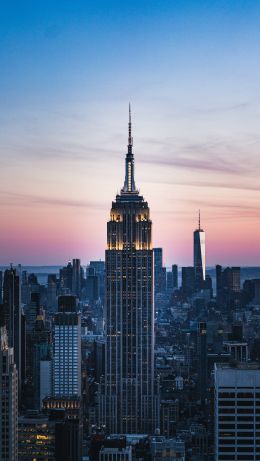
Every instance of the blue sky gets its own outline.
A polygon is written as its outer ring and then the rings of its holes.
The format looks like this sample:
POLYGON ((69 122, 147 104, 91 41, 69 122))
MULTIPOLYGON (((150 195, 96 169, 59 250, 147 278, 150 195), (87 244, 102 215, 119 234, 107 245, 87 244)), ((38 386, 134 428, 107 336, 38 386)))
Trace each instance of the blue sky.
POLYGON ((252 227, 258 226, 260 192, 258 183, 260 138, 259 133, 260 103, 260 1, 254 1, 103 1, 51 1, 1 2, 0 29, 0 176, 2 199, 1 213, 6 223, 0 236, 5 243, 4 263, 18 257, 27 263, 35 263, 40 256, 45 259, 43 263, 59 262, 63 259, 80 256, 84 261, 94 257, 102 257, 105 244, 105 225, 111 201, 123 182, 123 162, 126 141, 128 100, 132 101, 137 180, 150 204, 154 220, 154 244, 164 246, 166 262, 190 263, 191 257, 191 235, 196 219, 197 209, 201 207, 204 216, 208 242, 208 262, 256 263, 260 255, 254 249, 258 244, 258 236, 252 233, 252 227), (37 255, 37 240, 23 244, 30 222, 30 231, 37 235, 46 221, 50 223, 45 235, 45 254, 37 255), (66 231, 72 236, 59 246, 55 239, 48 245, 48 233, 57 237, 71 219, 78 228, 76 238, 71 224, 66 231), (241 230, 236 244, 240 252, 227 252, 235 226, 241 230), (88 244, 82 245, 87 236, 88 244), (221 221, 222 227, 215 226, 221 221))

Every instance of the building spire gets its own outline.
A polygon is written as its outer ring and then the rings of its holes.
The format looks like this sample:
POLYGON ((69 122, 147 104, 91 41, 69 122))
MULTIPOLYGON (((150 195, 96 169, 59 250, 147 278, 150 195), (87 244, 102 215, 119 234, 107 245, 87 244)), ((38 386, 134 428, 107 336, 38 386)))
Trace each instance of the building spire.
POLYGON ((129 114, 128 131, 128 153, 130 153, 132 152, 133 140, 132 135, 132 131, 131 114, 131 106, 129 102, 129 114))
POLYGON ((138 192, 135 185, 134 176, 134 157, 132 149, 133 145, 132 129, 131 114, 131 106, 129 102, 129 110, 128 131, 128 149, 125 162, 125 178, 124 185, 121 191, 123 193, 136 193, 138 192))
POLYGON ((199 208, 198 222, 198 229, 201 230, 201 226, 200 225, 201 221, 200 216, 200 210, 199 208))

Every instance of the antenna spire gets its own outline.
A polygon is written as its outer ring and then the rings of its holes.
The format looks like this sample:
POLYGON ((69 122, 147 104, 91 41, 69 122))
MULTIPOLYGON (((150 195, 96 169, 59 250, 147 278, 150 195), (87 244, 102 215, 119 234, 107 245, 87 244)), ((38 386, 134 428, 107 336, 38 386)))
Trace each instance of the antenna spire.
POLYGON ((128 131, 128 152, 130 153, 132 152, 133 140, 132 135, 132 131, 131 114, 131 106, 129 102, 129 114, 128 131))
POLYGON ((200 214, 200 210, 199 208, 198 222, 198 229, 201 230, 201 221, 200 214))
POLYGON ((136 193, 137 191, 135 184, 134 177, 134 157, 132 149, 133 145, 132 131, 131 112, 131 106, 129 102, 129 110, 128 131, 128 151, 126 156, 125 173, 125 178, 124 185, 121 191, 124 193, 136 193))

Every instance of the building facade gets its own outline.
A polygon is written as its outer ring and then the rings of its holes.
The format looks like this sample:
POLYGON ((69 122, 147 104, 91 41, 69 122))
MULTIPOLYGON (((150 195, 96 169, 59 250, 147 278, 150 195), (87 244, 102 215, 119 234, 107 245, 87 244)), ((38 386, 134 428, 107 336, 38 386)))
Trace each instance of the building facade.
POLYGON ((66 296, 60 296, 58 300, 58 308, 59 310, 54 319, 54 346, 53 369, 53 394, 56 396, 81 396, 81 318, 80 313, 77 312, 76 299, 74 296, 66 296))
POLYGON ((0 330, 0 403, 1 401, 0 410, 0 457, 1 461, 17 461, 18 457, 17 449, 18 433, 18 376, 15 363, 14 362, 14 355, 13 348, 9 347, 8 343, 6 327, 1 327, 0 330))
POLYGON ((128 150, 125 163, 125 182, 120 194, 112 204, 110 219, 107 226, 106 275, 106 299, 105 326, 106 336, 105 359, 105 373, 104 380, 101 386, 99 400, 99 422, 105 425, 110 433, 152 433, 157 426, 158 413, 155 394, 154 365, 154 313, 153 290, 153 268, 152 227, 149 207, 136 188, 134 178, 134 158, 132 150, 131 123, 131 118, 129 113, 129 129, 128 150))
POLYGON ((21 301, 20 278, 15 268, 11 267, 10 269, 5 270, 4 276, 3 287, 3 323, 6 327, 8 336, 8 343, 9 347, 13 348, 14 352, 14 359, 18 375, 18 385, 20 389, 21 383, 21 350, 22 352, 21 343, 21 301))
POLYGON ((224 364, 215 364, 214 376, 215 388, 215 457, 216 461, 244 460, 260 460, 260 368, 258 363, 241 363, 236 365, 224 364))

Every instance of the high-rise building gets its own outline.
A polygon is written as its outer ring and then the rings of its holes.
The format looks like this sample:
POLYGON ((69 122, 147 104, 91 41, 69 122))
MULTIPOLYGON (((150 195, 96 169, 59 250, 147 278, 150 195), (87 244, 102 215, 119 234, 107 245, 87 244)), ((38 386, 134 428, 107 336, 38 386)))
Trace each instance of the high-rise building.
POLYGON ((81 292, 81 270, 80 259, 73 259, 72 266, 72 294, 80 298, 81 292))
POLYGON ((217 301, 219 302, 221 300, 222 292, 222 266, 220 265, 216 265, 216 293, 217 301))
POLYGON ((171 271, 167 271, 167 290, 168 292, 175 291, 178 287, 178 267, 175 263, 175 265, 172 265, 172 269, 171 271))
POLYGON ((0 271, 0 304, 2 304, 3 300, 3 273, 4 272, 0 271))
POLYGON ((223 270, 222 275, 222 287, 224 291, 226 291, 234 293, 239 293, 240 291, 240 267, 232 267, 230 268, 228 267, 223 270))
POLYGON ((18 379, 16 367, 14 360, 14 352, 12 347, 9 348, 6 327, 1 327, 0 330, 0 403, 1 401, 0 410, 0 457, 1 461, 17 461, 17 449, 18 411, 18 379))
POLYGON ((31 298, 30 302, 26 307, 25 313, 26 319, 26 333, 29 334, 31 333, 34 327, 36 318, 39 313, 40 307, 40 295, 41 294, 32 292, 31 294, 31 298))
POLYGON ((105 262, 101 260, 97 261, 90 261, 89 266, 95 269, 95 273, 98 277, 99 281, 99 296, 102 298, 104 298, 104 286, 105 268, 105 262))
POLYGON ((125 162, 125 182, 120 194, 112 204, 107 230, 106 271, 106 309, 105 313, 106 327, 105 370, 104 382, 101 386, 99 399, 99 423, 106 425, 108 432, 117 433, 152 433, 158 425, 157 421, 158 413, 155 403, 154 354, 154 313, 153 290, 153 256, 150 213, 148 205, 135 186, 133 145, 131 133, 131 115, 129 110, 129 127, 128 150, 125 162))
POLYGON ((11 267, 11 268, 6 270, 4 274, 3 291, 3 310, 4 324, 7 330, 9 348, 11 346, 14 350, 14 359, 16 366, 18 374, 18 384, 20 388, 21 382, 21 350, 22 352, 21 343, 21 307, 20 284, 20 279, 16 272, 16 268, 11 267))
POLYGON ((66 267, 61 268, 59 272, 60 276, 60 294, 71 294, 72 292, 72 273, 73 271, 71 262, 69 262, 66 267))
POLYGON ((168 271, 166 272, 167 282, 167 292, 172 292, 173 290, 173 276, 172 271, 168 271))
POLYGON ((221 266, 217 264, 216 269, 216 277, 217 301, 220 305, 222 307, 229 309, 239 305, 240 301, 240 293, 241 289, 240 285, 241 283, 240 276, 241 278, 240 271, 240 267, 226 267, 223 271, 221 266))
POLYGON ((79 418, 70 416, 64 408, 60 407, 57 409, 49 410, 44 413, 36 412, 31 412, 19 418, 18 447, 19 461, 38 461, 42 460, 55 461, 82 461, 82 447, 81 430, 79 418))
POLYGON ((161 274, 163 262, 163 249, 161 248, 155 248, 153 249, 154 255, 154 287, 155 293, 160 292, 160 284, 161 274))
POLYGON ((34 408, 40 409, 42 402, 42 398, 52 394, 49 387, 52 377, 51 368, 52 350, 51 333, 49 323, 45 320, 44 311, 39 313, 36 319, 31 339, 33 344, 32 353, 32 380, 34 391, 34 408))
POLYGON ((165 292, 167 287, 167 278, 166 269, 163 265, 163 249, 161 248, 155 248, 153 249, 154 255, 154 290, 155 294, 165 292))
POLYGON ((48 415, 53 420, 56 416, 55 445, 55 461, 82 461, 82 437, 83 433, 82 414, 82 405, 81 398, 76 396, 69 397, 51 397, 43 399, 43 412, 48 415), (62 420, 58 422, 57 415, 64 413, 62 420))
POLYGON ((50 274, 48 275, 47 294, 47 307, 50 309, 48 310, 54 311, 56 310, 57 298, 57 279, 56 274, 50 274))
POLYGON ((18 434, 18 447, 19 461, 37 460, 43 460, 54 461, 56 453, 55 450, 55 432, 56 426, 55 421, 50 421, 47 415, 34 413, 19 417, 18 434))
POLYGON ((194 267, 190 266, 188 267, 182 267, 182 290, 185 295, 189 295, 188 296, 193 294, 195 287, 195 274, 194 267))
POLYGON ((252 363, 242 363, 235 365, 225 364, 221 363, 215 364, 214 376, 215 390, 215 457, 216 461, 245 460, 260 460, 260 438, 259 434, 260 416, 260 369, 259 364, 251 362, 252 363))
POLYGON ((81 395, 81 317, 77 309, 76 297, 68 295, 66 296, 60 296, 58 299, 58 313, 55 314, 54 321, 54 346, 53 369, 53 394, 56 396, 66 396, 81 395))
POLYGON ((200 220, 200 211, 199 214, 198 228, 193 232, 194 240, 194 261, 195 283, 195 289, 202 289, 203 287, 206 276, 206 272, 205 249, 205 232, 201 229, 200 220))
POLYGON ((178 267, 175 263, 173 266, 172 264, 172 268, 173 282, 173 289, 177 289, 178 287, 178 267))
POLYGON ((86 294, 87 298, 90 303, 94 303, 98 300, 99 296, 99 278, 95 271, 95 268, 91 266, 92 267, 88 267, 87 271, 86 286, 86 294))

